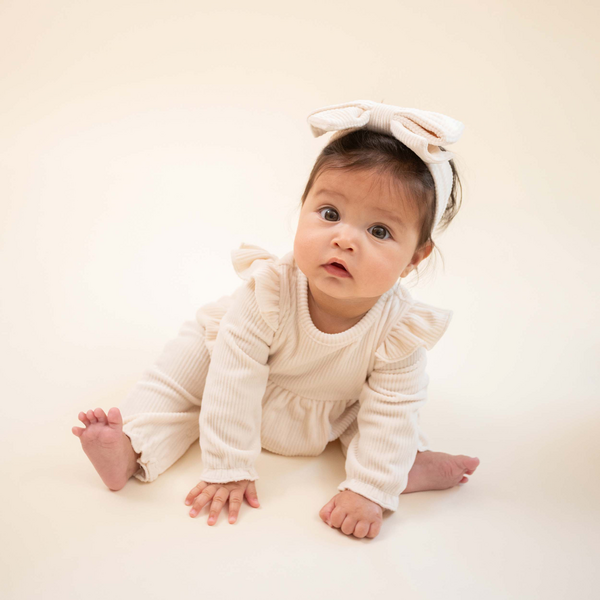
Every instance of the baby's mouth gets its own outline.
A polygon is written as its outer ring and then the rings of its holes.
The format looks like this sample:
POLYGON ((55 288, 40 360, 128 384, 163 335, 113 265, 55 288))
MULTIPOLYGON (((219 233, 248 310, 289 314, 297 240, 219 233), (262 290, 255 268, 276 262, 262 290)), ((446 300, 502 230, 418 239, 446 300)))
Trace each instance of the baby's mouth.
POLYGON ((351 277, 351 275, 344 266, 336 262, 331 262, 333 263, 328 263, 322 266, 329 272, 334 275, 345 277, 351 277))

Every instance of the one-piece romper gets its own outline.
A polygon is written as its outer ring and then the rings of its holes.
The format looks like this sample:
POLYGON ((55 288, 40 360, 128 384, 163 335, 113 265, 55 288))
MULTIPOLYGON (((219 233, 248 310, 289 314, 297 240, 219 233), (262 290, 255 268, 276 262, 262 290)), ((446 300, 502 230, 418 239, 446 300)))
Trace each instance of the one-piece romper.
POLYGON ((192 443, 200 439, 203 467, 200 479, 214 483, 259 478, 254 464, 262 448, 286 456, 318 456, 329 443, 339 438, 345 459, 346 477, 337 490, 350 489, 394 512, 418 451, 428 450, 428 440, 419 427, 419 409, 426 400, 429 377, 426 371, 427 354, 446 331, 454 311, 438 308, 413 299, 399 279, 351 329, 331 335, 318 329, 311 319, 308 302, 308 279, 296 265, 292 251, 280 258, 255 245, 242 243, 231 255, 235 271, 245 282, 232 294, 200 307, 195 319, 184 322, 176 338, 168 342, 155 364, 148 368, 121 405, 125 432, 130 438, 140 466, 135 478, 150 483, 182 456, 192 443))

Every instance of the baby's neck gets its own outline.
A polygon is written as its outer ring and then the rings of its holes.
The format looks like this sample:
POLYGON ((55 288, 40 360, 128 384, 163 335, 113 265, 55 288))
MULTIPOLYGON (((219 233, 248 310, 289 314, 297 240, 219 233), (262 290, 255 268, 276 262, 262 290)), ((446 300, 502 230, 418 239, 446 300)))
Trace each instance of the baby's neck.
POLYGON ((325 295, 321 295, 317 289, 317 299, 308 285, 308 306, 312 322, 319 330, 325 333, 340 333, 349 329, 359 322, 375 303, 379 298, 371 299, 366 303, 353 305, 350 303, 338 300, 325 295))

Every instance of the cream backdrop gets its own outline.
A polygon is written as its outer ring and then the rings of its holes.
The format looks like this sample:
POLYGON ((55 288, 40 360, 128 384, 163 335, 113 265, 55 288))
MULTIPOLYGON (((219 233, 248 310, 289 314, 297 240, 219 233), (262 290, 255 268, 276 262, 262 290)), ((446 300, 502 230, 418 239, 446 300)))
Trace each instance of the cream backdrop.
POLYGON ((381 597, 430 599, 593 598, 597 585, 599 519, 598 300, 598 183, 599 9, 595 3, 542 1, 307 2, 76 1, 0 1, 0 253, 2 528, 0 592, 5 599, 62 598, 360 598, 381 597), (406 281, 415 298, 456 311, 449 330, 429 356, 430 389, 422 419, 434 450, 480 457, 481 465, 466 484, 449 490, 402 495, 398 513, 386 513, 379 537, 360 540, 327 527, 317 515, 344 477, 343 457, 336 441, 319 457, 281 457, 263 450, 258 462, 260 510, 244 504, 237 524, 227 523, 225 508, 214 528, 206 524, 207 508, 193 521, 183 501, 202 469, 199 443, 150 485, 133 479, 118 493, 105 488, 71 431, 81 410, 116 407, 196 308, 239 287, 229 253, 242 242, 256 244, 280 256, 292 248, 302 191, 314 160, 329 137, 313 138, 305 117, 317 107, 362 98, 445 113, 465 123, 463 138, 452 146, 464 185, 463 207, 447 232, 437 239, 441 252, 417 280, 406 281))

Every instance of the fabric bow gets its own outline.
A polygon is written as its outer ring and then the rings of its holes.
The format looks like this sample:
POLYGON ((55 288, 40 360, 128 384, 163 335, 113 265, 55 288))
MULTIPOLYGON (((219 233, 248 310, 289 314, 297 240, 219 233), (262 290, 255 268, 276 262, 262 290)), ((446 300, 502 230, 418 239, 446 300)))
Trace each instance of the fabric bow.
POLYGON ((365 100, 357 100, 351 102, 326 106, 311 112, 307 119, 314 136, 318 137, 329 131, 336 131, 332 139, 356 129, 365 128, 390 135, 399 140, 416 153, 426 164, 432 174, 435 183, 437 203, 434 227, 438 224, 444 212, 451 192, 453 180, 452 170, 448 162, 454 155, 451 151, 443 150, 438 146, 455 143, 463 135, 464 123, 440 113, 412 108, 407 108, 365 100))

